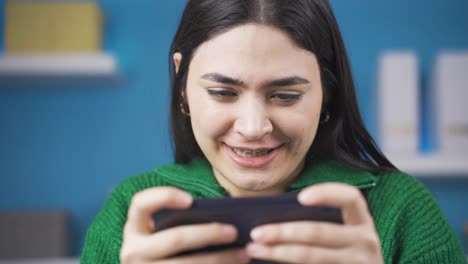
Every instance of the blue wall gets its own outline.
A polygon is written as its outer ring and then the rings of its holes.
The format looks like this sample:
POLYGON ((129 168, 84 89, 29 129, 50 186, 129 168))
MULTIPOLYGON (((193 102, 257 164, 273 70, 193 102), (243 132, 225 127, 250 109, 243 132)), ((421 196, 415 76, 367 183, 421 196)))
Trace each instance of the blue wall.
MULTIPOLYGON (((167 124, 168 95, 167 52, 185 1, 164 1, 142 0, 137 1, 103 0, 101 4, 106 17, 105 50, 116 53, 124 79, 120 84, 106 85, 87 85, 79 87, 33 85, 29 87, 0 87, 0 209, 32 208, 37 209, 65 208, 72 213, 73 255, 79 255, 85 232, 110 190, 127 176, 150 170, 159 164, 170 162, 172 153, 167 124)), ((423 76, 428 76, 436 53, 442 49, 468 49, 468 15, 468 0, 439 1, 435 0, 354 1, 344 0, 331 0, 343 33, 352 63, 362 112, 367 125, 374 135, 376 130, 374 104, 377 58, 382 49, 415 49, 420 56, 423 76)), ((461 228, 463 219, 468 219, 468 176, 460 179, 433 179, 424 181, 436 196, 453 227, 461 239, 461 228)))

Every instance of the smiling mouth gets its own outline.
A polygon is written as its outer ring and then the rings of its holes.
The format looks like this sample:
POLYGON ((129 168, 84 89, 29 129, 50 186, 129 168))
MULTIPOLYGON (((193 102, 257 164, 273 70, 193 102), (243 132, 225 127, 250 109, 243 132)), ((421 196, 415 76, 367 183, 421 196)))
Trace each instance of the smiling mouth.
POLYGON ((280 151, 283 145, 280 145, 274 148, 259 148, 255 149, 235 147, 230 146, 226 144, 224 145, 228 151, 228 156, 239 166, 245 168, 264 168, 269 164, 276 158, 280 151))
POLYGON ((271 149, 253 150, 245 149, 233 147, 230 147, 236 154, 242 157, 247 157, 251 158, 264 156, 269 154, 276 149, 271 149))

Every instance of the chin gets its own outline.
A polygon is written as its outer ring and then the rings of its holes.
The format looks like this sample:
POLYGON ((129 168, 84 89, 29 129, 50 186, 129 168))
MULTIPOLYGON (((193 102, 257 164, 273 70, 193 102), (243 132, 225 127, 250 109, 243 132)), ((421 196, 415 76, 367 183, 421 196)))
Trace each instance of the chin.
POLYGON ((282 189, 274 186, 279 185, 275 182, 272 182, 272 177, 265 178, 265 174, 263 172, 262 175, 244 175, 241 180, 238 178, 231 181, 237 188, 248 195, 261 195, 265 194, 282 193, 282 189))

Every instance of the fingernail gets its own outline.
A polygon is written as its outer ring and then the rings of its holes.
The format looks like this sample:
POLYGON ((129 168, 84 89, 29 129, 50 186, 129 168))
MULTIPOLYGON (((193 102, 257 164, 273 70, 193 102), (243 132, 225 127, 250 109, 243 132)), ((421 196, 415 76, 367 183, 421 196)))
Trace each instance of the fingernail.
POLYGON ((190 195, 183 193, 184 194, 179 194, 177 197, 178 201, 184 204, 187 204, 191 202, 192 198, 190 195))
POLYGON ((262 252, 265 248, 263 245, 256 243, 249 243, 247 247, 247 251, 250 253, 258 253, 262 252))
POLYGON ((300 192, 298 196, 298 201, 302 204, 311 204, 309 203, 313 202, 314 196, 312 193, 308 192, 300 192))
POLYGON ((237 257, 237 259, 238 259, 240 263, 248 263, 250 259, 246 252, 244 251, 246 250, 241 250, 236 253, 237 257))
POLYGON ((253 241, 254 240, 263 240, 261 239, 265 238, 265 231, 262 229, 257 228, 253 230, 250 235, 253 241))
POLYGON ((224 237, 228 237, 230 238, 234 236, 236 231, 234 227, 229 225, 224 225, 222 231, 224 237))

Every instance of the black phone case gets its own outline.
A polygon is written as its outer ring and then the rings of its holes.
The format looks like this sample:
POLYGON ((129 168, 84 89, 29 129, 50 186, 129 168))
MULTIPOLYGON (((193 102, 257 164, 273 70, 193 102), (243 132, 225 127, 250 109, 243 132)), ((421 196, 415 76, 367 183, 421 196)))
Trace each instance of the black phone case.
MULTIPOLYGON (((341 224, 342 220, 341 209, 327 206, 302 206, 297 200, 297 194, 288 194, 278 196, 258 197, 202 199, 194 200, 193 205, 188 209, 164 209, 154 213, 153 218, 155 225, 156 232, 162 230, 173 227, 182 225, 197 224, 215 222, 233 224, 238 229, 238 237, 236 241, 230 244, 212 246, 200 249, 192 250, 184 252, 178 255, 184 255, 243 247, 250 241, 250 231, 256 226, 269 223, 309 220, 310 221, 324 221, 341 224)), ((250 263, 273 263, 257 260, 250 263)))

